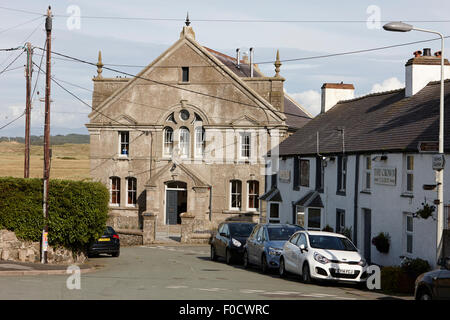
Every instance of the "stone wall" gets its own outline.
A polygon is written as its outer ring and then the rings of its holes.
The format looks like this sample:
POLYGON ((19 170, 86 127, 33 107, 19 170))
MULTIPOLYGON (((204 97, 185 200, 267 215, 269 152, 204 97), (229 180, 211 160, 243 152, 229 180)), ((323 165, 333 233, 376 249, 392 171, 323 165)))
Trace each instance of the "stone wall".
MULTIPOLYGON (((14 261, 27 262, 31 262, 35 263, 40 262, 40 243, 38 242, 24 241, 17 238, 14 232, 6 230, 0 230, 0 260, 14 261)), ((83 263, 86 259, 85 254, 81 253, 74 255, 70 250, 63 248, 57 248, 49 247, 47 256, 49 264, 66 264, 83 263)))
POLYGON ((120 243, 121 247, 134 246, 143 245, 143 234, 142 230, 116 229, 115 230, 118 234, 120 239, 120 243))

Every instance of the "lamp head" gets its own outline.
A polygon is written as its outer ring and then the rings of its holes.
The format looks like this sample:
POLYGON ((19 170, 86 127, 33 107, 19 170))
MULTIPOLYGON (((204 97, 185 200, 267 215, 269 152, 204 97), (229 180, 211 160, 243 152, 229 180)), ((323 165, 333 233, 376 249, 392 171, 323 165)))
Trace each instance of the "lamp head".
POLYGON ((382 27, 387 31, 402 32, 408 32, 414 29, 412 25, 401 22, 391 22, 386 24, 382 27))

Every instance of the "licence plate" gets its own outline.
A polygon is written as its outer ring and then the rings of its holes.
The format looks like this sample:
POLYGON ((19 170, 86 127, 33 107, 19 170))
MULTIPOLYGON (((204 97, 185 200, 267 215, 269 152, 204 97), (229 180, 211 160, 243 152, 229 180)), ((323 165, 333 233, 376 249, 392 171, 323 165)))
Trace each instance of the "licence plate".
POLYGON ((98 241, 103 242, 111 241, 110 240, 110 238, 101 238, 99 239, 98 240, 98 241))
POLYGON ((354 270, 338 269, 336 269, 336 273, 343 274, 354 274, 354 270))

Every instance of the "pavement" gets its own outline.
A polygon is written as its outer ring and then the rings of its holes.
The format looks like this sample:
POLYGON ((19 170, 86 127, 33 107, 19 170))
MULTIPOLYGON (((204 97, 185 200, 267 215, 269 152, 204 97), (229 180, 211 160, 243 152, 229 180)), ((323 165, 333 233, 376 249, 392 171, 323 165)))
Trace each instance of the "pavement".
MULTIPOLYGON (((67 269, 70 265, 56 265, 36 263, 31 263, 11 261, 0 260, 0 276, 17 276, 38 275, 42 274, 51 275, 56 275, 67 274, 67 269)), ((102 267, 102 265, 97 264, 92 261, 88 261, 87 263, 81 265, 77 265, 80 269, 80 273, 84 273, 91 272, 95 271, 102 267)))
POLYGON ((120 257, 114 258, 107 255, 89 259, 87 263, 81 266, 80 289, 69 288, 67 284, 72 275, 66 274, 66 266, 53 266, 37 264, 0 262, 0 274, 11 272, 8 277, 0 277, 0 299, 61 299, 65 300, 78 299, 121 299, 212 300, 271 300, 275 299, 314 300, 378 300, 413 299, 409 296, 405 297, 394 296, 368 290, 361 290, 352 285, 325 283, 327 284, 304 284, 298 281, 298 277, 292 276, 282 280, 276 273, 265 275, 255 268, 247 270, 240 265, 227 265, 221 260, 214 262, 209 259, 209 246, 205 245, 165 245, 122 247, 120 257))

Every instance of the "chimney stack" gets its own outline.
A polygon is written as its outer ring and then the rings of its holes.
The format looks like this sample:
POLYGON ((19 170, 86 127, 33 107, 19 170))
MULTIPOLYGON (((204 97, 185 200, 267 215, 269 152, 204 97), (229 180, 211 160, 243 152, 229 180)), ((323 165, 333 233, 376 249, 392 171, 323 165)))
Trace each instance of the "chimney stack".
POLYGON ((236 51, 236 61, 237 59, 236 66, 238 68, 240 68, 240 48, 237 48, 236 51))
POLYGON ((250 53, 250 77, 253 77, 253 52, 254 52, 252 47, 249 49, 250 53))
POLYGON ((354 98, 354 88, 353 84, 345 84, 343 82, 339 83, 324 83, 321 89, 321 113, 325 113, 337 103, 342 100, 348 100, 354 98))
MULTIPOLYGON (((421 90, 431 81, 439 81, 441 77, 441 51, 436 52, 433 57, 430 48, 424 48, 422 56, 420 50, 414 52, 414 57, 408 60, 405 66, 405 97, 411 97, 421 90)), ((448 78, 450 74, 450 63, 445 58, 444 63, 444 78, 448 78)))

